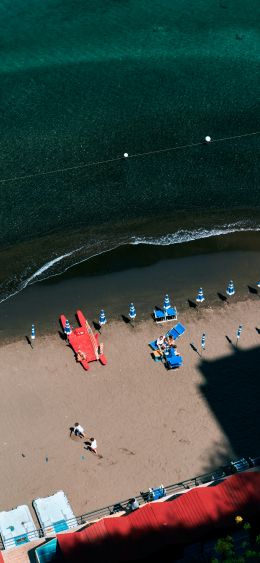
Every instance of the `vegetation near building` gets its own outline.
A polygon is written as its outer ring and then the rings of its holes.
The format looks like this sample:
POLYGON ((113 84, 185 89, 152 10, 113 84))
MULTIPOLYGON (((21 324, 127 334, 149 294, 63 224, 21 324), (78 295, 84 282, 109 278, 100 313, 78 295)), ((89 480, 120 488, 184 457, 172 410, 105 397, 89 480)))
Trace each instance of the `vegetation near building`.
MULTIPOLYGON (((250 523, 245 523, 243 526, 243 533, 237 537, 227 536, 226 538, 222 538, 218 540, 215 547, 216 557, 211 560, 211 563, 244 563, 249 562, 251 563, 260 562, 260 535, 255 535, 253 534, 250 523)), ((240 523, 244 520, 240 517, 237 517, 235 522, 240 523)))

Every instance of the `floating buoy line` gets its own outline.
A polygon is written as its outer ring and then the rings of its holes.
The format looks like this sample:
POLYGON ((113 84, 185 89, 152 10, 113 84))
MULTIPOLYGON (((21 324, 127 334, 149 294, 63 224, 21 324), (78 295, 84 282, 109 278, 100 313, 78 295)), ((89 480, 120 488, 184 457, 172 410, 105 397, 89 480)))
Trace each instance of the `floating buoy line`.
POLYGON ((0 183, 5 183, 34 178, 47 175, 51 175, 84 168, 103 165, 131 158, 138 158, 152 155, 186 149, 205 144, 210 144, 228 141, 259 135, 260 131, 248 133, 233 136, 215 139, 207 135, 203 141, 181 145, 139 153, 130 154, 126 152, 121 156, 110 159, 88 162, 68 167, 61 168, 53 170, 39 172, 6 178, 0 179, 0 183))

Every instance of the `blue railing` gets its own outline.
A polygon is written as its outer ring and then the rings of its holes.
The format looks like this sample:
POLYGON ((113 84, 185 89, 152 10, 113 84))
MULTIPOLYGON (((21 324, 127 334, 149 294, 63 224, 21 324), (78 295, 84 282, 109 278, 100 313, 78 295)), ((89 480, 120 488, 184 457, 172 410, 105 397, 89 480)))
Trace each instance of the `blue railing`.
MULTIPOLYGON (((214 471, 174 484, 168 486, 164 486, 165 497, 177 496, 182 493, 184 489, 190 489, 197 486, 213 482, 217 484, 224 478, 236 473, 242 472, 250 468, 256 467, 260 467, 260 457, 247 457, 232 461, 214 471)), ((128 499, 118 502, 100 509, 95 510, 73 518, 66 521, 67 527, 71 528, 89 523, 104 517, 112 515, 122 511, 128 512, 129 497, 128 499)), ((47 528, 39 528, 35 531, 25 533, 24 536, 14 537, 4 541, 0 536, 0 550, 8 549, 36 539, 51 535, 56 535, 53 526, 53 532, 50 532, 51 525, 47 528)), ((141 492, 141 493, 135 497, 140 506, 151 501, 151 492, 141 492)))

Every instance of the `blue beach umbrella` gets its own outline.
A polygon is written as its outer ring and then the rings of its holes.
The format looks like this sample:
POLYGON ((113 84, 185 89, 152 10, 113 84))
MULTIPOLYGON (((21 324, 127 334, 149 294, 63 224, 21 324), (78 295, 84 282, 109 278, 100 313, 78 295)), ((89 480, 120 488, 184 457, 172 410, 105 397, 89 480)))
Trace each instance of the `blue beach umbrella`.
POLYGON ((64 330, 64 332, 66 336, 70 335, 72 331, 68 319, 66 319, 64 330))
POLYGON ((237 343, 239 339, 240 338, 241 334, 243 328, 242 325, 240 325, 237 331, 237 343))
POLYGON ((32 324, 31 333, 31 340, 35 340, 36 335, 35 332, 35 326, 36 325, 32 324))
POLYGON ((205 347, 206 335, 207 334, 203 333, 201 339, 201 346, 202 350, 205 350, 205 347))
POLYGON ((230 296, 234 295, 235 294, 235 290, 234 285, 232 280, 231 280, 228 285, 227 289, 226 290, 227 295, 230 296))
POLYGON ((170 295, 166 294, 164 300, 163 306, 164 310, 166 310, 170 308, 171 306, 169 296, 170 295))
POLYGON ((196 300, 198 303, 202 303, 205 299, 203 292, 203 290, 204 289, 200 288, 197 295, 196 300))
POLYGON ((257 282, 257 287, 259 287, 260 289, 260 281, 257 282))
POLYGON ((134 320, 136 316, 136 311, 133 303, 131 303, 130 306, 129 312, 129 316, 131 320, 134 320))
POLYGON ((99 321, 99 325, 101 326, 105 324, 106 324, 107 321, 104 310, 101 310, 100 312, 99 321))

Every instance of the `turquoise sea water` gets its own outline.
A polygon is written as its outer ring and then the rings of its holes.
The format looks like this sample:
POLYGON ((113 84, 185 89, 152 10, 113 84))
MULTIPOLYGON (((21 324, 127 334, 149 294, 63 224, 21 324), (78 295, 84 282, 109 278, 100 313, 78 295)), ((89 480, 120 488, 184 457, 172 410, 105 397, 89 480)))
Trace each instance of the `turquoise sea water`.
MULTIPOLYGON (((245 5, 244 0, 50 0, 2 0, 0 7, 1 43, 1 180, 120 156, 125 152, 132 154, 199 142, 208 134, 214 139, 260 131, 259 114, 259 1, 252 0, 245 5)), ((72 264, 121 244, 151 241, 168 244, 235 230, 248 229, 257 230, 260 226, 260 194, 258 182, 259 135, 204 146, 204 145, 60 173, 1 183, 0 239, 1 275, 0 300, 32 281, 61 272, 72 264)))

